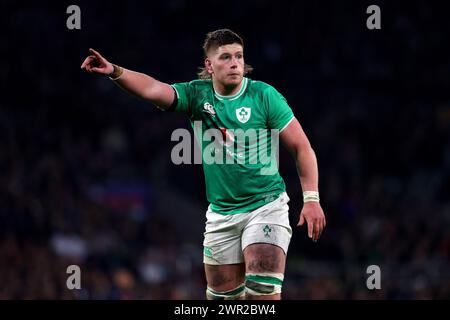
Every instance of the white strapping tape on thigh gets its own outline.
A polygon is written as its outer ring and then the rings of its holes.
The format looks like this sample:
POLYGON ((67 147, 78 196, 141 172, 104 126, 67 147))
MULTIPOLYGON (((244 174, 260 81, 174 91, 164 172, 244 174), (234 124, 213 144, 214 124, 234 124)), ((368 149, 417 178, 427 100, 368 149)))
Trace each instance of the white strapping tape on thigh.
POLYGON ((282 284, 285 276, 281 273, 246 273, 246 279, 245 284, 247 293, 258 296, 265 295, 271 295, 281 293, 282 284))
POLYGON ((216 291, 208 287, 207 288, 206 293, 208 298, 212 300, 232 300, 237 299, 244 295, 245 293, 245 286, 246 285, 242 284, 237 287, 237 288, 227 291, 216 291))

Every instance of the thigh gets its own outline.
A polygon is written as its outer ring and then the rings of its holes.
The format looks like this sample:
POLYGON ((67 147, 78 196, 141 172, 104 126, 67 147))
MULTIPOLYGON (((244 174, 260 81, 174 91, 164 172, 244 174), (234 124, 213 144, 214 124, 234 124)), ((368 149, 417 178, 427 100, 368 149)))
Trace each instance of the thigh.
POLYGON ((255 243, 245 247, 244 254, 246 273, 246 286, 248 291, 246 295, 246 299, 271 300, 277 300, 281 299, 281 288, 284 276, 286 260, 286 255, 283 250, 283 249, 276 245, 264 243, 255 243))
POLYGON ((216 291, 227 291, 232 290, 243 284, 245 280, 245 265, 243 262, 238 264, 232 264, 216 265, 204 264, 205 268, 205 273, 208 287, 216 291))
POLYGON ((246 273, 284 273, 285 269, 286 260, 286 256, 282 248, 278 246, 272 244, 262 243, 254 243, 246 247, 244 251, 244 256, 246 273))

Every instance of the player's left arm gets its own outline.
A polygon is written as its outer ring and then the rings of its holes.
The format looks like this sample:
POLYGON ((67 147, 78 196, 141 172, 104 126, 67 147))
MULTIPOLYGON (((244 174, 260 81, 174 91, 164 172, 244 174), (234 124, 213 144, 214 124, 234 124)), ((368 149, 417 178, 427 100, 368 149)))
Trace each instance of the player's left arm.
MULTIPOLYGON (((283 144, 296 160, 296 164, 301 186, 303 192, 308 191, 313 191, 318 192, 318 167, 315 153, 311 146, 309 141, 298 120, 295 117, 281 133, 280 138, 283 144)), ((308 228, 308 235, 313 241, 317 241, 321 235, 326 225, 326 221, 324 213, 318 201, 314 199, 313 201, 305 201, 302 209, 300 215, 298 226, 302 226, 306 220, 308 228)))

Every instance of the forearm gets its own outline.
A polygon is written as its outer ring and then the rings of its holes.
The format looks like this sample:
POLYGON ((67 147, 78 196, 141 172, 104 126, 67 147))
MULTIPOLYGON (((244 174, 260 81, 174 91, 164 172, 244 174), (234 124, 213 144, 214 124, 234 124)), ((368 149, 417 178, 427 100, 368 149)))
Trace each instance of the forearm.
POLYGON ((156 86, 158 81, 155 79, 145 74, 123 68, 123 73, 120 78, 114 81, 114 83, 127 92, 137 97, 147 100, 151 100, 152 96, 151 94, 152 88, 156 86))
POLYGON ((318 191, 318 168, 316 156, 314 150, 310 146, 306 146, 296 152, 296 164, 300 182, 303 192, 308 191, 318 191))
POLYGON ((88 73, 94 73, 108 76, 114 83, 127 92, 133 95, 148 101, 156 105, 162 109, 168 109, 176 102, 174 89, 169 85, 142 73, 132 71, 111 63, 103 57, 98 52, 91 48, 89 50, 91 54, 84 61, 81 66, 81 69, 85 69, 88 73))
MULTIPOLYGON (((132 95, 150 102, 164 109, 170 106, 173 100, 174 91, 169 85, 159 81, 148 75, 123 68, 123 72, 118 79, 112 81, 125 91, 132 95)), ((115 79, 112 75, 111 79, 115 79)))

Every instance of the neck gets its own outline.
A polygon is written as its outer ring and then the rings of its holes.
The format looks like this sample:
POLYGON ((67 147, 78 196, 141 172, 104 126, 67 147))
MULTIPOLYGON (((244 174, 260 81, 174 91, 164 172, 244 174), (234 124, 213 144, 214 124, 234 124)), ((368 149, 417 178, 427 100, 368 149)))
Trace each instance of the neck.
POLYGON ((213 79, 213 85, 215 92, 216 92, 221 95, 226 96, 230 96, 235 94, 240 90, 242 85, 243 85, 243 78, 242 80, 239 84, 235 85, 226 86, 217 81, 218 80, 213 79))

